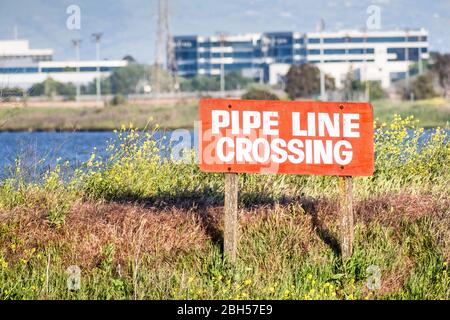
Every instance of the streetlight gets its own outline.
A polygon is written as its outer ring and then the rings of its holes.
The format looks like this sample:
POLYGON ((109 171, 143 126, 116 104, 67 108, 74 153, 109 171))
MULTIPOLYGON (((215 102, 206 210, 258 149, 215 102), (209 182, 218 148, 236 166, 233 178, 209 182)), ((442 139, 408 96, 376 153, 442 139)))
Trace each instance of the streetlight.
POLYGON ((224 58, 225 58, 224 54, 226 38, 226 33, 222 31, 218 32, 216 32, 217 38, 219 42, 220 46, 220 88, 221 96, 225 96, 225 65, 224 58))
POLYGON ((96 66, 97 74, 96 90, 97 98, 96 96, 97 101, 97 105, 100 105, 101 97, 101 82, 100 63, 100 42, 103 35, 102 33, 94 33, 92 34, 92 38, 96 43, 96 52, 97 68, 96 66))
POLYGON ((263 35, 261 41, 261 52, 262 60, 260 65, 259 80, 260 84, 263 84, 264 82, 264 76, 265 70, 264 70, 268 56, 269 47, 270 43, 270 39, 263 35))
POLYGON ((410 66, 409 47, 409 38, 410 32, 409 28, 406 28, 405 33, 405 60, 407 68, 406 73, 406 91, 410 100, 414 100, 414 98, 413 94, 410 89, 410 66))
POLYGON ((319 67, 320 73, 320 93, 322 102, 327 100, 326 95, 325 78, 325 74, 323 70, 324 65, 323 54, 324 54, 323 47, 323 32, 325 28, 325 23, 323 19, 321 19, 318 26, 318 30, 320 35, 320 58, 320 69, 319 67))
MULTIPOLYGON (((77 74, 79 77, 80 67, 79 69, 80 53, 80 45, 82 41, 83 40, 78 39, 74 39, 73 38, 72 43, 75 48, 77 65, 76 72, 77 70, 77 74)), ((79 102, 80 98, 80 82, 78 81, 76 81, 76 101, 79 102)))
POLYGON ((221 54, 221 58, 220 85, 221 96, 223 97, 224 96, 225 86, 225 75, 224 56, 224 49, 225 39, 225 35, 222 31, 219 36, 220 42, 221 54))

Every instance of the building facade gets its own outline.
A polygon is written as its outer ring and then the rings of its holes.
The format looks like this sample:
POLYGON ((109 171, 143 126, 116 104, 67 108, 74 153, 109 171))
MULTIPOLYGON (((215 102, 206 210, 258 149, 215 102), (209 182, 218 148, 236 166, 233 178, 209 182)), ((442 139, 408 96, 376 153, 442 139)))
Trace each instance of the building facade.
POLYGON ((349 30, 334 32, 317 32, 304 34, 297 32, 273 32, 269 33, 203 37, 199 36, 178 36, 174 37, 177 72, 180 76, 189 77, 200 75, 220 75, 222 66, 225 71, 241 70, 243 75, 272 84, 280 83, 290 66, 294 64, 313 63, 336 80, 337 87, 341 87, 349 72, 353 74, 354 78, 364 81, 380 81, 383 87, 389 87, 393 81, 407 77, 409 69, 414 68, 420 71, 423 65, 423 61, 429 58, 428 47, 428 33, 425 29, 415 30, 373 31, 349 30))
POLYGON ((109 76, 114 69, 126 66, 128 62, 125 60, 120 60, 112 61, 108 60, 94 61, 54 61, 53 58, 54 53, 52 49, 30 49, 28 40, 9 40, 5 41, 0 41, 0 87, 18 87, 26 89, 30 87, 34 84, 39 83, 50 77, 58 82, 78 84, 87 84, 97 78, 98 70, 103 78, 109 76))

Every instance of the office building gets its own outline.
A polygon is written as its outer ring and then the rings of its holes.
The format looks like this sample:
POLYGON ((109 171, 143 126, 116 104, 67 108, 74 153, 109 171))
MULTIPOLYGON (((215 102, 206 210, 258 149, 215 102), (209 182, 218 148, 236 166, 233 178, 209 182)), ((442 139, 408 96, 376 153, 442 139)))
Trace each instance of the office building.
POLYGON ((273 32, 253 34, 233 35, 217 35, 208 37, 196 36, 178 36, 174 37, 177 72, 179 76, 190 77, 201 75, 217 76, 221 74, 222 64, 225 71, 240 70, 244 76, 253 78, 273 85, 281 82, 292 64, 312 63, 334 78, 338 87, 342 86, 345 79, 349 72, 353 73, 354 78, 363 81, 379 81, 385 89, 394 81, 407 77, 408 68, 416 68, 419 72, 423 65, 423 61, 429 58, 428 47, 428 33, 425 29, 415 30, 373 31, 347 30, 332 32, 314 32, 310 33, 290 32, 273 32))

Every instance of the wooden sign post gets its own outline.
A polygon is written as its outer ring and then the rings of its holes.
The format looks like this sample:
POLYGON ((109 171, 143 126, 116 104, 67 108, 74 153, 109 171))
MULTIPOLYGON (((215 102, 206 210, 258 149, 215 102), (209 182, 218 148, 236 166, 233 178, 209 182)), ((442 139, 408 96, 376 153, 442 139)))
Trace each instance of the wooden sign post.
POLYGON ((354 234, 354 224, 353 201, 352 178, 353 177, 347 176, 343 177, 339 177, 340 210, 341 230, 341 255, 344 260, 349 258, 352 254, 354 234))
POLYGON ((236 258, 238 219, 237 212, 238 186, 238 173, 257 173, 319 175, 332 175, 340 177, 341 247, 344 260, 351 256, 353 239, 352 176, 369 176, 373 174, 374 167, 373 132, 373 109, 369 103, 355 103, 291 101, 264 101, 213 99, 202 99, 200 103, 199 116, 201 122, 199 148, 200 170, 207 172, 225 172, 225 206, 224 253, 233 262, 236 258))
POLYGON ((225 210, 224 225, 224 254, 228 258, 230 262, 234 263, 236 259, 237 244, 238 230, 238 174, 234 173, 225 173, 225 197, 224 206, 225 210))

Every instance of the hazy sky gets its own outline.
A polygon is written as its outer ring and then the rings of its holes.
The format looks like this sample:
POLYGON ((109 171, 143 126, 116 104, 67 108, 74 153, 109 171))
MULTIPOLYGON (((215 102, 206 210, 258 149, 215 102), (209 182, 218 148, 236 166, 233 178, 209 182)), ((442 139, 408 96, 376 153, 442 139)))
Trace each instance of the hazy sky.
MULTIPOLYGON (((432 50, 450 52, 450 0, 246 0, 170 0, 171 30, 174 35, 196 34, 209 35, 221 31, 233 33, 272 31, 296 31, 305 32, 314 31, 320 18, 326 19, 326 30, 333 30, 365 27, 367 18, 366 8, 373 4, 381 7, 381 19, 382 29, 409 28, 427 28, 430 33, 430 45, 432 50)), ((29 39, 33 48, 53 48, 55 52, 55 59, 71 59, 75 56, 70 40, 74 38, 83 38, 81 59, 93 59, 95 55, 95 48, 89 37, 92 32, 103 31, 102 58, 117 59, 129 54, 143 62, 152 62, 155 51, 157 0, 0 0, 0 39, 12 38, 14 25, 18 25, 19 37, 29 39), (81 9, 81 30, 69 30, 66 26, 67 15, 66 10, 69 5, 78 5, 81 9)))

